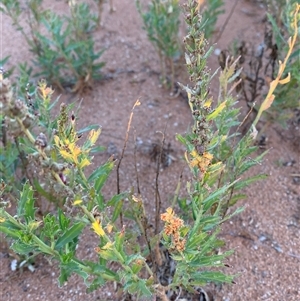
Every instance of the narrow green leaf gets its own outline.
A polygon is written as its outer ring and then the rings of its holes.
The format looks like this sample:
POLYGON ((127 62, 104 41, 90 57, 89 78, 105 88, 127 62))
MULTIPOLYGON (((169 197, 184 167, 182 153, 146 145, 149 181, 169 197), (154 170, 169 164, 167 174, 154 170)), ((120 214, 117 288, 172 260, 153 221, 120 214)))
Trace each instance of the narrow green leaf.
POLYGON ((115 205, 112 217, 112 223, 114 223, 120 215, 121 212, 123 208, 123 198, 121 199, 119 199, 116 205, 115 205))
POLYGON ((149 289, 146 284, 146 280, 141 280, 139 279, 137 288, 141 293, 142 296, 149 297, 152 295, 151 291, 149 289))
POLYGON ((109 175, 113 169, 114 167, 114 162, 110 161, 108 162, 99 168, 102 170, 99 170, 98 174, 98 178, 95 180, 95 184, 94 186, 96 193, 100 193, 101 190, 103 186, 107 180, 109 175))
POLYGON ((8 223, 10 223, 6 221, 2 223, 0 223, 0 232, 4 233, 5 234, 11 238, 18 239, 20 238, 18 232, 15 230, 21 230, 19 229, 14 229, 8 226, 8 223))
POLYGON ((96 146, 91 148, 90 153, 94 153, 93 154, 102 152, 106 150, 107 149, 103 146, 96 146))
POLYGON ((230 207, 236 204, 239 200, 247 198, 247 195, 245 194, 237 194, 232 197, 231 198, 229 202, 229 207, 230 207))
POLYGON ((88 132, 94 129, 95 130, 97 130, 102 127, 98 126, 100 125, 94 124, 92 125, 90 125, 84 128, 77 131, 78 134, 81 134, 85 132, 88 132))
POLYGON ((220 272, 210 271, 202 271, 204 272, 198 271, 200 272, 194 273, 192 274, 191 279, 191 284, 194 285, 201 285, 206 284, 210 282, 219 283, 232 283, 234 276, 226 275, 220 272))
POLYGON ((33 192, 32 188, 27 181, 23 186, 23 190, 22 191, 20 194, 20 198, 18 202, 17 213, 18 216, 20 217, 24 215, 25 214, 24 209, 26 202, 32 198, 33 198, 33 192))
POLYGON ((34 206, 35 200, 33 198, 29 198, 25 204, 24 209, 24 216, 27 222, 27 224, 30 220, 34 220, 35 218, 35 214, 36 208, 34 206))
POLYGON ((128 198, 128 193, 126 192, 122 192, 124 193, 117 194, 112 197, 111 200, 108 201, 107 205, 110 206, 116 206, 117 204, 118 202, 119 204, 120 200, 125 199, 127 196, 128 198))
POLYGON ((63 231, 67 230, 68 227, 70 223, 70 219, 65 216, 64 212, 60 209, 58 209, 58 219, 60 227, 61 230, 63 231))
MULTIPOLYGON (((99 167, 89 176, 88 181, 89 182, 95 181, 99 177, 103 175, 104 177, 109 175, 109 174, 112 170, 114 166, 114 161, 109 160, 103 165, 102 165, 99 167)), ((97 184, 101 186, 101 181, 97 184)), ((95 190, 98 191, 98 188, 95 187, 95 190)))
POLYGON ((252 177, 247 178, 246 180, 242 180, 237 183, 234 188, 236 189, 234 190, 238 190, 243 188, 254 182, 256 182, 256 181, 265 179, 269 176, 265 174, 259 174, 261 175, 256 175, 252 177))
POLYGON ((75 224, 60 237, 57 241, 55 247, 56 250, 61 249, 65 245, 70 242, 73 241, 74 238, 78 237, 85 226, 85 223, 79 222, 75 224))
POLYGON ((212 205, 216 202, 222 201, 221 200, 221 199, 224 195, 227 190, 237 182, 238 181, 235 181, 229 185, 226 185, 218 189, 214 192, 209 195, 203 202, 204 205, 203 208, 205 212, 209 209, 210 209, 212 205))

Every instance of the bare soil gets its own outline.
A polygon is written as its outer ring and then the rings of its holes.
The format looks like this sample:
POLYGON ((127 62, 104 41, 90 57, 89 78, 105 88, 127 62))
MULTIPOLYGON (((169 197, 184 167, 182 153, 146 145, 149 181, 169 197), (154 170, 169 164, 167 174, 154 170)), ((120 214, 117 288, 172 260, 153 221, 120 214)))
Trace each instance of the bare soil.
MULTIPOLYGON (((185 97, 174 98, 160 86, 158 57, 142 28, 142 22, 132 0, 117 1, 113 2, 117 11, 110 13, 108 4, 104 7, 103 18, 103 27, 94 35, 98 48, 107 48, 102 58, 107 63, 103 72, 109 76, 102 83, 98 84, 81 96, 66 94, 61 95, 61 101, 68 103, 83 98, 78 128, 92 124, 99 124, 103 127, 99 143, 107 147, 107 152, 95 155, 94 166, 104 163, 111 154, 119 156, 123 146, 128 119, 133 105, 138 98, 142 104, 135 111, 127 149, 120 169, 121 179, 121 190, 127 190, 137 186, 134 168, 134 132, 141 144, 137 151, 139 177, 142 197, 149 211, 153 212, 156 166, 151 159, 154 144, 161 140, 163 131, 173 159, 171 164, 160 172, 160 191, 164 208, 168 208, 182 171, 185 179, 189 179, 191 175, 183 159, 184 149, 175 139, 175 133, 185 134, 192 122, 192 118, 185 97)), ((235 250, 234 255, 229 258, 228 273, 237 274, 236 284, 211 288, 215 301, 277 300, 292 301, 300 301, 300 230, 299 149, 289 141, 295 138, 290 130, 284 131, 275 124, 265 129, 266 147, 269 151, 262 165, 257 166, 254 172, 262 172, 270 175, 266 180, 254 184, 245 191, 249 197, 238 205, 245 206, 244 212, 223 226, 221 237, 227 241, 226 248, 235 250)), ((118 300, 113 287, 109 285, 90 294, 86 294, 84 283, 77 277, 73 275, 65 286, 59 289, 57 279, 59 273, 55 263, 38 256, 34 274, 27 269, 13 273, 10 268, 11 257, 4 241, 0 249, 0 299, 13 301, 22 300, 71 301, 118 300)), ((263 41, 263 20, 265 12, 259 2, 240 0, 215 48, 224 49, 235 39, 245 39, 257 44, 263 41)), ((6 16, 1 15, 1 58, 10 55, 10 65, 32 59, 23 38, 6 16)), ((86 231, 82 236, 78 253, 81 258, 90 259, 94 257, 94 249, 97 245, 97 237, 90 231, 86 231)), ((221 29, 235 1, 226 0, 226 13, 219 18, 216 37, 221 29)), ((67 2, 47 0, 46 5, 62 11, 67 10, 67 2)), ((113 173, 106 189, 107 196, 116 193, 116 178, 113 173)), ((187 79, 184 64, 178 68, 177 79, 184 83, 187 79)), ((210 57, 210 66, 213 71, 218 67, 217 55, 210 57)), ((218 89, 217 81, 213 81, 211 88, 212 94, 217 95, 218 89)))

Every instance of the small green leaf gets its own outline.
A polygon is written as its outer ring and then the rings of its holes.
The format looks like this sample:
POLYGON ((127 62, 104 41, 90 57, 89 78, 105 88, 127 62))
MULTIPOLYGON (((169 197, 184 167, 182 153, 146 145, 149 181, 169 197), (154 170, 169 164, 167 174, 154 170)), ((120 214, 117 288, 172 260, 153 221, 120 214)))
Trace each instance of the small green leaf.
POLYGON ((99 275, 98 274, 96 278, 95 278, 87 289, 87 293, 90 293, 98 289, 105 284, 105 280, 99 275))
POLYGON ((218 189, 214 192, 210 194, 209 195, 203 202, 203 208, 205 212, 209 209, 210 209, 212 205, 216 202, 220 202, 226 191, 238 181, 235 181, 229 185, 226 185, 218 189))
POLYGON ((20 198, 18 204, 17 211, 17 215, 20 217, 24 215, 25 215, 25 210, 24 210, 26 202, 33 198, 33 192, 32 188, 27 181, 23 186, 23 189, 20 195, 20 198))
POLYGON ((237 183, 234 188, 236 189, 234 190, 238 190, 243 188, 254 182, 256 182, 256 181, 265 179, 269 176, 265 174, 259 174, 261 175, 256 175, 252 177, 247 178, 246 180, 242 180, 237 183))
POLYGON ((67 230, 68 227, 70 223, 70 219, 65 216, 64 212, 60 209, 58 209, 58 219, 60 227, 61 230, 63 231, 67 230))
POLYGON ((100 125, 93 124, 95 125, 90 125, 84 128, 77 131, 78 134, 82 134, 82 133, 91 131, 92 130, 97 130, 102 127, 98 126, 100 125))
POLYGON ((209 121, 214 119, 225 109, 227 102, 227 100, 223 101, 225 102, 220 103, 216 109, 211 113, 207 115, 206 120, 209 121))
POLYGON ((149 289, 146 284, 146 280, 141 280, 139 279, 137 288, 141 293, 142 296, 149 297, 152 295, 151 291, 149 289))
POLYGON ((107 205, 110 206, 116 206, 119 201, 126 198, 127 196, 128 198, 128 193, 126 192, 122 192, 124 193, 117 194, 112 197, 111 200, 108 201, 107 205))
POLYGON ((106 150, 107 149, 103 146, 96 146, 91 148, 90 153, 94 153, 93 154, 102 152, 106 150))
POLYGON ((230 207, 236 204, 239 200, 247 198, 247 195, 245 194, 237 194, 233 196, 232 196, 229 202, 229 207, 230 207))
POLYGON ((96 186, 96 182, 95 185, 95 189, 96 191, 100 191, 101 187, 102 187, 103 183, 102 181, 106 182, 105 181, 108 177, 114 166, 114 162, 110 160, 103 165, 98 168, 89 176, 88 181, 89 182, 96 181, 98 180, 97 184, 97 188, 96 186), (102 176, 101 180, 100 180, 97 179, 101 176, 102 176))
POLYGON ((197 273, 193 273, 191 277, 191 284, 194 285, 201 285, 206 284, 210 282, 219 283, 232 283, 234 276, 232 276, 226 275, 220 272, 210 271, 198 271, 197 273))
POLYGON ((120 215, 121 212, 123 208, 123 198, 119 198, 117 202, 114 208, 114 209, 111 221, 113 222, 111 223, 114 223, 120 215))
POLYGON ((25 244, 19 241, 17 241, 13 243, 10 248, 15 252, 18 254, 23 255, 28 255, 30 253, 35 251, 35 247, 34 246, 25 244))

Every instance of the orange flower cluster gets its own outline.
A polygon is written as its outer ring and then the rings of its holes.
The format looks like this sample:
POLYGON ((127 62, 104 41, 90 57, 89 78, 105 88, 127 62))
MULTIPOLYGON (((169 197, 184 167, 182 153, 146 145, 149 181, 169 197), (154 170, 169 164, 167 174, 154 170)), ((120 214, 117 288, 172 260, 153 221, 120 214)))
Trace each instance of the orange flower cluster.
POLYGON ((185 247, 186 240, 180 237, 180 230, 184 225, 184 224, 183 220, 176 216, 172 208, 168 208, 165 213, 161 214, 161 220, 166 222, 164 229, 165 234, 172 237, 173 247, 175 249, 180 252, 184 251, 185 247))
POLYGON ((202 156, 198 155, 198 153, 194 149, 191 153, 191 155, 193 158, 191 162, 190 163, 191 167, 197 166, 203 174, 204 173, 205 173, 213 158, 213 155, 207 152, 204 152, 202 156))

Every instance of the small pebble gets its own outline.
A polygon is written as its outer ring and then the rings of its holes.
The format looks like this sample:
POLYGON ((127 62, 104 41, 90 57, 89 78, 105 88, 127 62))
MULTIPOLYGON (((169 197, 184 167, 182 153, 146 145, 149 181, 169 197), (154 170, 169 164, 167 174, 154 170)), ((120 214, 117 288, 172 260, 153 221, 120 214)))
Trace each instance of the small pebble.
POLYGON ((260 241, 263 242, 267 240, 267 238, 263 235, 262 234, 259 238, 260 241))
POLYGON ((221 52, 222 51, 218 48, 217 47, 214 51, 214 54, 217 56, 219 56, 221 52))

